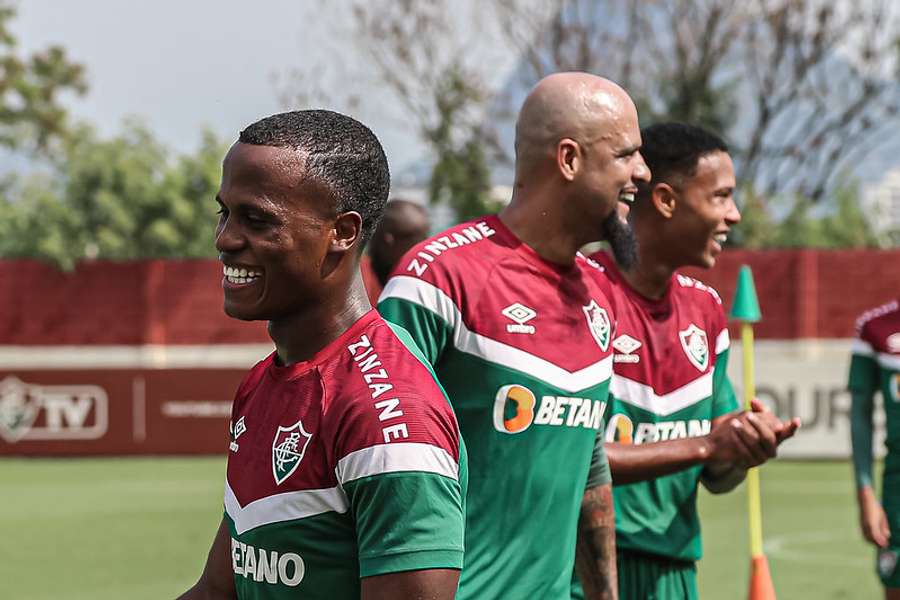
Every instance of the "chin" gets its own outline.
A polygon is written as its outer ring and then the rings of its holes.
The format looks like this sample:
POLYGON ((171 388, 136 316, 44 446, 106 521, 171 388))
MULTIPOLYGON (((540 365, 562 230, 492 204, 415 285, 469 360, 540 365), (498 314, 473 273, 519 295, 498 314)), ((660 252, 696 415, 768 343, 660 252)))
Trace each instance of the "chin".
POLYGON ((223 307, 225 314, 229 317, 240 320, 249 321, 264 320, 264 318, 258 315, 251 309, 230 303, 226 300, 223 307))

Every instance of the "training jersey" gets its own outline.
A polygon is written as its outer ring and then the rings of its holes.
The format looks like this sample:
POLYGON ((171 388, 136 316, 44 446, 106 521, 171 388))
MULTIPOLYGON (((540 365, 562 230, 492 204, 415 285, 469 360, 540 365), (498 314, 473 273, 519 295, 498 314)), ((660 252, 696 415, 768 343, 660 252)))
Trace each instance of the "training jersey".
MULTIPOLYGON (((610 390, 610 412, 606 432, 606 442, 641 444, 705 435, 711 430, 711 420, 740 408, 726 373, 729 335, 721 299, 714 289, 693 278, 676 273, 671 279, 664 297, 657 301, 644 298, 629 286, 608 254, 601 252, 590 256, 604 268, 606 277, 614 284, 611 299, 618 318, 614 349, 614 374, 610 390)), ((696 498, 702 466, 697 466, 648 481, 614 486, 617 547, 687 561, 697 561, 701 556, 701 540, 696 498)))
POLYGON ((385 322, 373 309, 309 361, 283 367, 276 365, 274 353, 253 367, 238 389, 233 406, 224 506, 231 537, 230 557, 238 599, 359 599, 360 578, 402 571, 462 567, 466 460, 455 418, 444 394, 406 331, 385 322))
MULTIPOLYGON (((604 418, 612 363, 613 314, 601 286, 590 272, 596 270, 580 255, 570 267, 549 263, 517 238, 495 215, 458 225, 414 247, 400 262, 380 297, 379 310, 385 318, 406 327, 433 366, 451 401, 467 445, 470 470, 466 528, 466 555, 457 599, 492 600, 502 598, 554 600, 567 599, 574 560, 577 521, 595 444, 604 418)), ((592 472, 592 485, 610 482, 605 455, 600 455, 600 472, 592 472)))
MULTIPOLYGON (((877 391, 881 391, 886 419, 886 451, 884 477, 896 481, 900 476, 900 325, 900 303, 896 300, 864 313, 857 322, 857 336, 853 345, 848 387, 852 392, 860 393, 869 398, 877 391)), ((870 484, 872 476, 870 471, 867 475, 870 484)), ((892 492, 896 491, 896 485, 892 485, 892 492)), ((871 470, 871 458, 867 468, 871 470)), ((867 418, 871 419, 871 408, 867 418)), ((895 496, 892 501, 897 501, 895 496)))

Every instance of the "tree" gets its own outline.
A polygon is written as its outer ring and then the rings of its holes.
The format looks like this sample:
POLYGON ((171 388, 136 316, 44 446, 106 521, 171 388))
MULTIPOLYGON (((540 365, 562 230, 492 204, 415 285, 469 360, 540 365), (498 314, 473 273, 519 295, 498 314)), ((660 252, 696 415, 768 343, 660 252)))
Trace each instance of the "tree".
POLYGON ((69 60, 64 49, 58 46, 52 46, 26 56, 20 55, 17 40, 10 30, 10 23, 15 17, 17 10, 7 2, 0 2, 0 144, 10 149, 43 152, 49 151, 55 141, 65 138, 69 131, 68 113, 59 100, 61 94, 68 92, 80 95, 87 91, 84 67, 69 60))
POLYGON ((123 133, 110 139, 100 139, 91 128, 82 125, 70 136, 51 172, 33 175, 23 181, 8 183, 0 208, 6 216, 0 223, 0 256, 40 258, 70 270, 80 258, 129 259, 149 257, 198 257, 214 255, 213 234, 216 208, 214 197, 221 175, 220 161, 227 147, 211 133, 206 132, 198 153, 169 160, 170 153, 137 121, 126 122, 123 133))
POLYGON ((559 70, 582 70, 603 74, 621 83, 635 98, 644 122, 674 119, 694 122, 720 131, 731 141, 741 177, 764 196, 795 192, 817 203, 841 186, 837 174, 856 164, 887 139, 896 136, 900 122, 900 7, 890 0, 835 3, 828 0, 644 0, 493 0, 472 6, 440 0, 353 1, 355 28, 349 37, 369 59, 381 82, 409 112, 420 139, 429 144, 439 163, 441 150, 426 137, 439 115, 437 100, 442 82, 454 68, 477 93, 462 114, 481 119, 480 128, 466 127, 482 136, 487 159, 510 158, 498 142, 526 90, 543 75, 559 70), (498 81, 490 76, 495 61, 484 60, 485 45, 480 37, 499 42, 520 59, 512 79, 498 81))

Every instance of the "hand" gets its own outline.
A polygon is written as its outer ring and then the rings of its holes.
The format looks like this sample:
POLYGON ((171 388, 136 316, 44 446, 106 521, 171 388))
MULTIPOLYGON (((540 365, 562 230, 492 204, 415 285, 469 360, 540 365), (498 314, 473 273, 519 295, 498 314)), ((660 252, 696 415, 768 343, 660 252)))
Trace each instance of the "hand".
POLYGON ((801 420, 797 417, 793 417, 787 421, 781 422, 777 418, 758 398, 754 398, 751 402, 751 411, 762 417, 769 423, 776 435, 777 443, 780 444, 794 435, 801 426, 801 420))
POLYGON ((796 428, 791 428, 782 423, 769 412, 758 412, 747 411, 725 415, 714 420, 710 433, 706 437, 709 449, 707 464, 714 471, 735 467, 746 469, 759 465, 776 456, 780 438, 786 439, 786 435, 792 435, 796 428))
POLYGON ((864 538, 869 542, 881 548, 886 548, 890 537, 890 531, 885 511, 875 496, 871 487, 864 487, 859 490, 858 495, 860 525, 864 538))

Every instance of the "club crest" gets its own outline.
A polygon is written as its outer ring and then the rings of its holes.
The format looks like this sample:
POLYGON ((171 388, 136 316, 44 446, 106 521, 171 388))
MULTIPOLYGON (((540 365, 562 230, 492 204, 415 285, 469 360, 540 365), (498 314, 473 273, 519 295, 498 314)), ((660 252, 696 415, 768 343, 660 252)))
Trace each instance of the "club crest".
POLYGON ((706 371, 709 365, 709 347, 706 333, 701 329, 692 323, 687 329, 679 332, 679 337, 683 348, 689 360, 696 368, 702 372, 706 371))
POLYGON ((277 485, 281 484, 296 471, 304 455, 312 435, 304 430, 302 422, 298 420, 295 424, 289 427, 278 427, 272 446, 272 462, 273 474, 277 485))
POLYGON ((587 320, 590 332, 598 345, 603 351, 608 350, 610 342, 612 326, 607 311, 601 307, 592 299, 589 305, 583 307, 583 311, 587 320))
POLYGON ((26 435, 31 429, 41 407, 41 395, 32 393, 32 388, 37 387, 25 383, 15 377, 9 376, 0 382, 0 437, 9 442, 14 443, 26 435))

